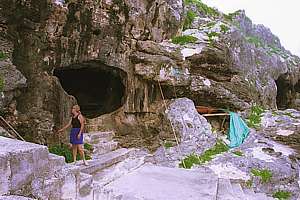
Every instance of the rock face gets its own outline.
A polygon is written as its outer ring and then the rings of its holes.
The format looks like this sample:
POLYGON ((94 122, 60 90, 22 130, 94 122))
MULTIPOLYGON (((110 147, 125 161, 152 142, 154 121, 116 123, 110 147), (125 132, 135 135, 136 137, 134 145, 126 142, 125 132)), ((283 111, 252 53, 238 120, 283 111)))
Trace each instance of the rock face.
POLYGON ((45 144, 51 144, 58 141, 52 133, 69 119, 69 108, 76 100, 68 95, 73 95, 81 106, 84 114, 92 116, 90 110, 100 110, 102 115, 98 121, 107 122, 100 129, 111 129, 112 124, 116 124, 116 129, 126 133, 142 131, 144 135, 156 135, 160 117, 156 109, 162 105, 162 95, 166 98, 189 97, 198 105, 208 105, 242 111, 255 102, 269 108, 294 106, 296 93, 299 89, 299 58, 292 55, 280 45, 279 39, 266 28, 260 25, 253 25, 250 19, 241 11, 229 15, 225 15, 199 2, 193 3, 171 0, 139 1, 131 0, 95 1, 91 0, 79 1, 11 1, 5 0, 0 2, 1 44, 10 44, 10 51, 2 50, 13 64, 23 75, 16 73, 16 87, 24 87, 24 75, 27 80, 27 89, 21 93, 19 98, 8 96, 7 100, 2 101, 6 106, 13 98, 18 109, 18 115, 15 120, 17 129, 26 139, 45 144), (84 84, 72 84, 77 78, 84 77, 83 70, 93 74, 94 70, 103 74, 95 83, 87 72, 84 84), (175 36, 188 36, 190 41, 186 41, 175 36), (68 78, 64 75, 71 71, 75 73, 68 78), (109 102, 112 109, 105 109, 109 102), (54 75, 59 76, 59 80, 54 75))
POLYGON ((182 99, 177 99, 169 104, 167 110, 165 111, 166 119, 166 124, 169 126, 163 127, 163 132, 173 132, 173 135, 171 135, 164 141, 163 146, 158 149, 155 154, 155 159, 157 163, 168 166, 177 167, 181 159, 181 158, 192 153, 196 153, 201 154, 207 149, 213 146, 216 141, 216 137, 212 133, 210 125, 204 117, 197 113, 193 101, 189 99, 185 98, 180 98, 182 99), (168 143, 170 143, 171 147, 164 147, 168 143), (175 139, 176 134, 177 141, 173 139, 175 139))

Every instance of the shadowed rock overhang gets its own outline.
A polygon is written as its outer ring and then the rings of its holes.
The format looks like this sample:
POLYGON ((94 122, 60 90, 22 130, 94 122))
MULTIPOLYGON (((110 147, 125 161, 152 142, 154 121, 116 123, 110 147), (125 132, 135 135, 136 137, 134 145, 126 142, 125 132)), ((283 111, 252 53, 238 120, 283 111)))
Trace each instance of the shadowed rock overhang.
POLYGON ((103 114, 109 113, 114 111, 121 107, 125 103, 126 90, 127 74, 122 70, 118 68, 106 65, 102 63, 94 61, 89 61, 91 62, 80 63, 61 68, 54 69, 54 75, 58 77, 62 86, 67 93, 75 97, 78 103, 81 107, 81 111, 86 117, 90 118, 94 118, 99 116, 103 114))

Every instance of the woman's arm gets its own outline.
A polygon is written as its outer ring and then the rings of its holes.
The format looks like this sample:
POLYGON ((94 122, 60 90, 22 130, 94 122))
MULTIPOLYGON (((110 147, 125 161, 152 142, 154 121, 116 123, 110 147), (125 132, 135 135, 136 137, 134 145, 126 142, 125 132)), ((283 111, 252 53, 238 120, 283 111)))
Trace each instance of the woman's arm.
POLYGON ((82 133, 84 129, 84 117, 80 114, 78 117, 78 118, 80 122, 80 126, 81 124, 80 129, 80 130, 77 137, 80 138, 82 133))
POLYGON ((59 133, 64 131, 64 130, 70 126, 71 126, 72 119, 70 119, 70 120, 66 126, 59 130, 58 131, 59 133))

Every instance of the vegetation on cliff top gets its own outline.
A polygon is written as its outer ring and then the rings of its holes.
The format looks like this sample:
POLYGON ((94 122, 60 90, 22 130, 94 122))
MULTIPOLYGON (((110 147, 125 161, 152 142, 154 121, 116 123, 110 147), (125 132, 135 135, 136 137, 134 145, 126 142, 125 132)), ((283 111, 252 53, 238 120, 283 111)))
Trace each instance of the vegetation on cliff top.
POLYGON ((193 36, 187 35, 182 35, 184 36, 179 36, 172 38, 172 43, 177 44, 183 45, 186 44, 191 43, 195 43, 197 40, 197 38, 193 36))

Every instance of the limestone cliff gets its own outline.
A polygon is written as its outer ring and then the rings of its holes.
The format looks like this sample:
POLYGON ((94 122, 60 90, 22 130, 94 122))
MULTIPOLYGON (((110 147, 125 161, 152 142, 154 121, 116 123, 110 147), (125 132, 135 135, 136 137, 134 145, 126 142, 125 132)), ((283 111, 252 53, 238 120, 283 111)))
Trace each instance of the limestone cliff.
MULTIPOLYGON (((11 97, 1 102, 5 108, 14 99, 18 112, 16 119, 16 129, 29 140, 45 144, 57 143, 57 137, 53 132, 69 119, 69 108, 75 101, 72 94, 81 106, 84 114, 89 117, 92 124, 97 129, 106 129, 117 128, 124 134, 139 132, 143 135, 157 135, 161 130, 159 126, 161 119, 159 112, 162 104, 161 87, 165 98, 189 97, 198 105, 207 105, 235 110, 242 110, 250 107, 252 103, 257 103, 267 108, 285 108, 294 106, 296 97, 299 92, 300 60, 282 47, 278 38, 262 25, 254 25, 244 12, 240 11, 227 15, 209 7, 197 0, 154 0, 150 1, 142 0, 70 0, 66 1, 50 0, 1 0, 0 5, 0 41, 1 51, 7 56, 6 60, 16 67, 14 74, 20 82, 11 81, 11 74, 3 73, 5 83, 13 82, 17 85, 3 91, 5 97, 8 93, 11 97), (25 77, 27 81, 26 89, 18 90, 21 95, 14 94, 15 88, 25 87, 25 77), (9 50, 1 47, 10 44, 9 50)), ((8 111, 7 116, 13 115, 8 111)), ((0 71, 6 70, 2 66, 0 71)))

